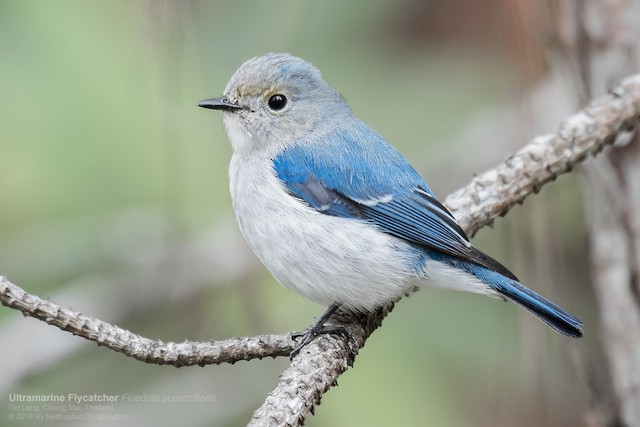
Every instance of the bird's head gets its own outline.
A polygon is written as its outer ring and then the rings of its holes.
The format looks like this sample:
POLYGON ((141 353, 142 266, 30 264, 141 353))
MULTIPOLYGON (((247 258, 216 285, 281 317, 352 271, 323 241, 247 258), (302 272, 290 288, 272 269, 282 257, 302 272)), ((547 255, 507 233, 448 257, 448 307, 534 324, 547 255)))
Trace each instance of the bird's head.
POLYGON ((271 151, 275 148, 285 147, 293 140, 303 140, 311 135, 327 132, 346 115, 350 115, 350 111, 340 94, 324 81, 319 70, 310 63, 286 53, 271 53, 246 61, 230 79, 222 97, 204 100, 197 105, 202 107, 224 111, 224 123, 234 151, 259 150, 271 151))

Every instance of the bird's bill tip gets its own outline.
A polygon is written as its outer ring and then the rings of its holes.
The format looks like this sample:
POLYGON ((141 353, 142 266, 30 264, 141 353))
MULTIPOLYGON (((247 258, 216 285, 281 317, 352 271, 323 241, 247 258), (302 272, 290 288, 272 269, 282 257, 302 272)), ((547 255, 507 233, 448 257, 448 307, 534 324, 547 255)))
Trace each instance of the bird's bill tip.
POLYGON ((197 104, 200 107, 210 109, 226 111, 231 111, 238 110, 244 108, 239 105, 230 101, 227 97, 222 97, 220 98, 215 98, 207 99, 202 101, 197 104))

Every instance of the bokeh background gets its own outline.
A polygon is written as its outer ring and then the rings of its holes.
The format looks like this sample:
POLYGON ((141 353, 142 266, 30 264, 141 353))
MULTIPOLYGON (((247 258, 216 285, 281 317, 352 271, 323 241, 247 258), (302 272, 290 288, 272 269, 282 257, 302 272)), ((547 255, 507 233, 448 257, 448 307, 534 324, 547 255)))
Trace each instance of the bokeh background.
MULTIPOLYGON (((329 82, 343 94, 357 115, 395 145, 412 163, 441 198, 504 159, 538 133, 550 132, 575 107, 558 101, 560 88, 553 86, 538 27, 509 1, 299 1, 70 1, 1 0, 0 13, 0 273, 28 291, 151 338, 167 341, 202 340, 301 330, 325 309, 281 288, 254 257, 236 227, 228 192, 227 166, 231 153, 219 114, 195 107, 199 100, 221 94, 229 77, 246 59, 271 51, 287 51, 315 63, 329 82)), ((475 236, 474 243, 510 267, 527 285, 583 318, 587 337, 578 342, 557 335, 515 305, 479 296, 425 289, 402 301, 362 351, 355 364, 329 393, 307 425, 575 426, 584 424, 593 380, 601 368, 595 313, 588 275, 586 239, 580 180, 569 174, 475 236)), ((288 364, 285 358, 216 366, 181 368, 146 365, 4 308, 0 310, 0 426, 8 422, 9 394, 101 394, 216 395, 215 403, 120 404, 115 411, 130 417, 120 425, 236 426, 246 423, 288 364)), ((74 425, 103 425, 107 422, 84 420, 74 425)))

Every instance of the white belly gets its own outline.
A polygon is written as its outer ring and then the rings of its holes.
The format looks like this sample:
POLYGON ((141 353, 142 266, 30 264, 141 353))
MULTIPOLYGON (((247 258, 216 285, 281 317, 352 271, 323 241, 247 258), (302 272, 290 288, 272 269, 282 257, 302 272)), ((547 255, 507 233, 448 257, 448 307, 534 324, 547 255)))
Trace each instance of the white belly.
POLYGON ((243 158, 234 154, 230 167, 230 183, 234 209, 241 231, 257 256, 282 285, 313 301, 326 305, 337 302, 348 308, 359 310, 370 310, 388 301, 397 299, 418 283, 420 256, 401 240, 380 232, 370 225, 356 220, 335 217, 320 213, 285 192, 282 184, 275 175, 269 160, 265 161, 243 158))

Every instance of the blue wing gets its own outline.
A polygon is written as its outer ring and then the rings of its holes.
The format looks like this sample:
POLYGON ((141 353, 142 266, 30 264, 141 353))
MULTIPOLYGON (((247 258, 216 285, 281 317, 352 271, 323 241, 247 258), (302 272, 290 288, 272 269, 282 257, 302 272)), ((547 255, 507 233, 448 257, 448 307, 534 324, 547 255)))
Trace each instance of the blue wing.
POLYGON ((363 124, 356 122, 356 132, 337 131, 320 141, 307 142, 291 146, 274 159, 274 170, 289 192, 320 212, 329 215, 366 221, 376 226, 382 231, 417 245, 486 267, 514 280, 515 276, 501 264, 474 248, 465 233, 448 210, 438 201, 421 177, 392 146, 363 124))

